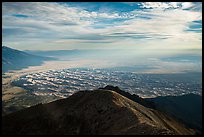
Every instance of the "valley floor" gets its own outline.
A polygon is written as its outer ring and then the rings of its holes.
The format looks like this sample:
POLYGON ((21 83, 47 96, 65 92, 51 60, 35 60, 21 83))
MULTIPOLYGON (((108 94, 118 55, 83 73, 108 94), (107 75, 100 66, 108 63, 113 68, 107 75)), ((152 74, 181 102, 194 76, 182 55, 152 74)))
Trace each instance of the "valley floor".
MULTIPOLYGON (((55 69, 62 69, 66 68, 75 67, 76 65, 76 64, 66 61, 46 61, 43 65, 39 66, 31 66, 27 68, 21 70, 17 70, 8 72, 2 74, 2 95, 3 107, 9 107, 5 105, 9 102, 12 102, 13 99, 25 96, 28 91, 20 87, 13 86, 11 85, 12 81, 13 81, 24 75, 31 73, 41 72, 50 70, 50 68, 55 69)), ((2 113, 4 113, 3 111, 2 113)))

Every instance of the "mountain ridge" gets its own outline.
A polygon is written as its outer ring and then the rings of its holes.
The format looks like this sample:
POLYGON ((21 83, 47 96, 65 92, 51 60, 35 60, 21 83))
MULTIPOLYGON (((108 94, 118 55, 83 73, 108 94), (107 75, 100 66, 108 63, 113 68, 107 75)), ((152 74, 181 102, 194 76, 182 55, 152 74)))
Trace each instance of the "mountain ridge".
POLYGON ((59 134, 97 135, 120 135, 124 134, 147 135, 153 135, 192 134, 196 133, 192 130, 187 128, 182 124, 165 114, 151 108, 148 108, 112 90, 102 89, 88 91, 80 91, 74 94, 68 98, 59 100, 49 103, 45 104, 41 104, 25 109, 10 114, 3 117, 3 134, 53 134, 59 134))

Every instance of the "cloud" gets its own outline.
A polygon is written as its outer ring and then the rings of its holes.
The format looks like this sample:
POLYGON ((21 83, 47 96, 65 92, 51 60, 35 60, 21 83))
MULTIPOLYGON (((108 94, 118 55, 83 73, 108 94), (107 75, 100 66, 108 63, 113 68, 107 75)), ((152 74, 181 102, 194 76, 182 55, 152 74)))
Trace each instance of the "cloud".
POLYGON ((191 2, 183 2, 182 5, 182 9, 186 9, 192 7, 193 7, 193 3, 191 2))
POLYGON ((15 35, 23 34, 26 33, 26 30, 24 30, 17 28, 3 28, 2 31, 3 36, 5 37, 9 37, 15 35))
POLYGON ((144 8, 157 8, 162 9, 175 8, 179 8, 179 3, 175 2, 145 2, 141 4, 141 7, 144 8))
MULTIPOLYGON (((54 41, 68 42, 67 48, 72 47, 79 44, 88 43, 96 47, 100 42, 106 44, 111 44, 110 46, 127 48, 128 47, 135 47, 139 45, 145 45, 144 48, 148 47, 155 48, 153 47, 162 48, 166 46, 175 47, 189 47, 196 46, 202 48, 201 44, 202 38, 202 25, 198 22, 202 20, 202 11, 198 10, 202 7, 202 3, 185 3, 167 2, 163 3, 159 2, 131 3, 132 7, 136 5, 134 10, 129 11, 129 10, 120 12, 119 10, 111 9, 107 10, 99 8, 96 10, 89 9, 78 6, 74 6, 70 3, 61 3, 31 2, 27 3, 27 2, 18 3, 12 2, 14 3, 2 3, 2 19, 3 41, 7 43, 11 41, 18 41, 19 46, 24 45, 25 40, 28 41, 38 40, 41 45, 49 45, 48 41, 54 41), (70 39, 73 45, 68 44, 70 39)), ((84 5, 90 5, 88 3, 84 5)), ((110 4, 108 8, 111 8, 110 4)), ((78 45, 77 48, 81 48, 78 45)))

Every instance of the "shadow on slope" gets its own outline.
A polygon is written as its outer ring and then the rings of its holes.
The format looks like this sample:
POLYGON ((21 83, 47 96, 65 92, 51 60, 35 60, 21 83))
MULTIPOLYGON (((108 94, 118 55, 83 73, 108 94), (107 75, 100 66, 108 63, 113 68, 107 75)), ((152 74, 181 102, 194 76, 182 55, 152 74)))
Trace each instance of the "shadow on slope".
POLYGON ((152 101, 153 101, 157 107, 158 110, 163 111, 170 115, 175 117, 179 120, 188 125, 188 127, 200 130, 201 132, 202 128, 202 96, 194 94, 185 94, 187 95, 177 96, 165 96, 163 97, 149 98, 145 100, 152 101))

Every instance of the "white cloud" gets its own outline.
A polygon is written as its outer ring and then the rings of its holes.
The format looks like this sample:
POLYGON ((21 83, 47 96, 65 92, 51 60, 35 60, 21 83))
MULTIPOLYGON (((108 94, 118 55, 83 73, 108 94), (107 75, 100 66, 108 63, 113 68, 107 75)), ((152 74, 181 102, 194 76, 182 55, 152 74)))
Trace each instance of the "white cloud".
POLYGON ((179 4, 178 6, 179 3, 175 2, 145 2, 141 4, 141 7, 144 8, 157 8, 161 9, 174 8, 179 8, 179 4))
POLYGON ((182 5, 182 9, 186 9, 192 7, 193 7, 193 3, 191 2, 183 2, 182 5))
POLYGON ((168 10, 164 12, 160 10, 153 9, 153 10, 140 11, 136 10, 131 12, 130 14, 136 14, 139 16, 145 15, 143 16, 148 17, 152 19, 135 18, 116 25, 114 26, 108 27, 107 29, 103 29, 104 33, 102 34, 111 36, 113 32, 118 34, 118 36, 122 34, 130 35, 128 34, 131 33, 131 35, 138 36, 138 34, 143 36, 148 36, 152 38, 152 39, 165 38, 173 41, 177 41, 180 43, 179 41, 188 41, 186 42, 200 41, 201 36, 202 37, 201 33, 190 32, 186 31, 189 27, 190 23, 196 20, 199 20, 202 15, 200 12, 185 10, 180 9, 172 10, 168 10))

